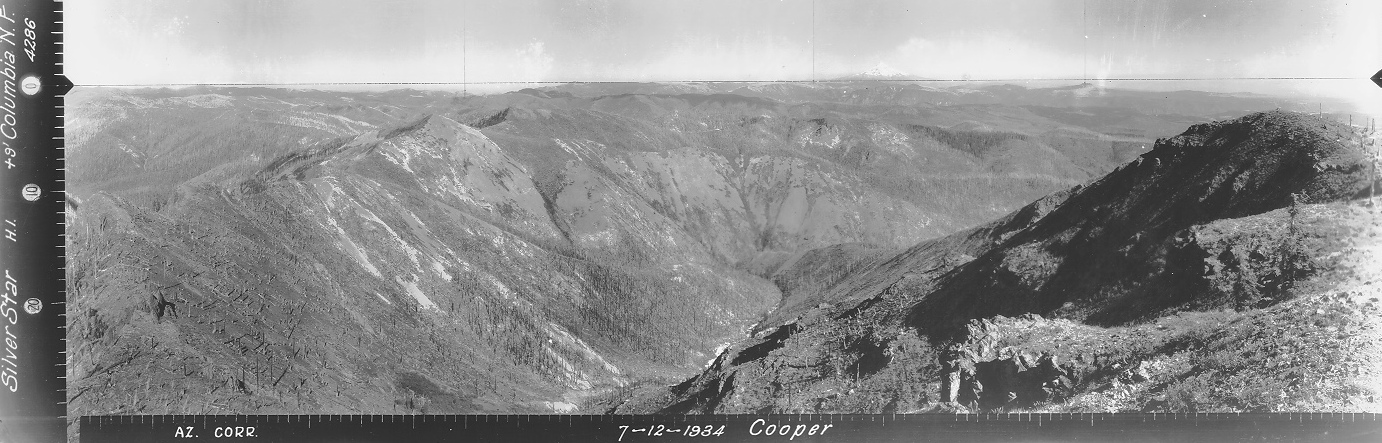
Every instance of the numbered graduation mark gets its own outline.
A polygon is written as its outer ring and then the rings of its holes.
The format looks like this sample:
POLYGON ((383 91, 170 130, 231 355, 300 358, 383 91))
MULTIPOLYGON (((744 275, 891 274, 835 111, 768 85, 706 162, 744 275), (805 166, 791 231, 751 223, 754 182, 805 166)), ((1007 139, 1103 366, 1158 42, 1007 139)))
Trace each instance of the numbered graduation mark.
POLYGON ((22 189, 22 194, 23 198, 29 201, 35 201, 39 198, 41 194, 41 190, 39 186, 35 184, 26 184, 22 189))
POLYGON ((31 314, 36 314, 40 312, 43 308, 41 300, 34 298, 30 298, 25 301, 24 305, 24 309, 26 313, 31 314))

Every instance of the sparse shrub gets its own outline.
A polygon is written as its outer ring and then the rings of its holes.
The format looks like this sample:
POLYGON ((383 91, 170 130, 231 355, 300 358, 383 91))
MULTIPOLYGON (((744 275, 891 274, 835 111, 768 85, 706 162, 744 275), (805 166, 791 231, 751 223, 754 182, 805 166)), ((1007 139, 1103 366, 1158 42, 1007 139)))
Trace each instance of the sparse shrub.
POLYGON ((1212 385, 1205 375, 1201 374, 1174 383, 1166 389, 1165 394, 1170 412, 1184 413, 1201 412, 1203 405, 1207 403, 1206 393, 1211 391, 1212 385))

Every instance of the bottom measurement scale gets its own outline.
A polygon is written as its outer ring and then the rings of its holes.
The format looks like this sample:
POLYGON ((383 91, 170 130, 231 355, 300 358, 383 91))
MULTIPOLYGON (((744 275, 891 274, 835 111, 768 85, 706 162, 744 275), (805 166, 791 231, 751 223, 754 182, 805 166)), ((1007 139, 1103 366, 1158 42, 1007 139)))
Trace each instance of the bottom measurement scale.
POLYGON ((240 440, 262 442, 418 442, 427 441, 488 442, 530 441, 537 442, 769 441, 813 442, 1036 441, 1205 442, 1248 441, 1378 442, 1382 440, 1382 416, 1368 413, 1147 414, 1011 414, 821 415, 431 415, 341 415, 91 416, 80 419, 80 443, 130 442, 175 442, 240 440))

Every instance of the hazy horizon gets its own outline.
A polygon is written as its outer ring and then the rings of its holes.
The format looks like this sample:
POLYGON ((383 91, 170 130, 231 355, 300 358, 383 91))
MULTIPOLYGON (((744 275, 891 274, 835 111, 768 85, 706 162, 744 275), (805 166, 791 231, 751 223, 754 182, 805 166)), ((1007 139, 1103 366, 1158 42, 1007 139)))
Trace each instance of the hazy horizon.
MULTIPOLYGON (((777 83, 814 84, 826 85, 843 82, 865 82, 858 80, 822 80, 818 81, 722 81, 715 82, 673 81, 624 82, 616 81, 590 82, 557 82, 491 83, 478 85, 422 83, 347 84, 337 83, 261 84, 202 84, 115 86, 77 86, 75 90, 90 89, 104 89, 130 91, 165 89, 176 90, 199 87, 251 88, 269 88, 293 90, 330 91, 349 93, 383 93, 407 91, 441 92, 479 96, 506 94, 527 88, 539 89, 579 83, 610 84, 691 84, 724 83, 760 84, 777 83)), ((1382 118, 1382 107, 1358 106, 1356 101, 1347 98, 1315 93, 1316 88, 1309 84, 1319 80, 1272 80, 1277 85, 1254 85, 1237 82, 1176 80, 1172 81, 1132 81, 1106 80, 1099 82, 1090 82, 1095 94, 1104 89, 1149 92, 1199 92, 1245 96, 1276 98, 1303 103, 1319 102, 1321 111, 1328 113, 1353 114, 1382 118)), ((1081 80, 1062 80, 991 81, 985 80, 899 80, 875 81, 879 84, 916 84, 937 89, 981 88, 998 85, 1014 85, 1030 89, 1059 88, 1081 85, 1081 80)), ((1369 80, 1356 80, 1370 84, 1369 80)))
POLYGON ((644 2, 614 0, 552 1, 326 1, 316 0, 262 1, 79 0, 66 2, 66 75, 78 85, 143 86, 206 84, 439 86, 453 85, 483 93, 503 91, 510 85, 557 84, 578 82, 809 81, 839 78, 882 65, 914 77, 943 80, 1066 81, 1108 82, 1122 88, 1139 81, 1137 89, 1256 93, 1287 96, 1316 96, 1349 101, 1361 112, 1382 115, 1382 91, 1365 79, 1382 66, 1382 3, 1335 1, 1171 1, 1167 2, 1042 0, 1017 2, 978 0, 965 3, 889 0, 861 4, 839 0, 670 1, 644 2))

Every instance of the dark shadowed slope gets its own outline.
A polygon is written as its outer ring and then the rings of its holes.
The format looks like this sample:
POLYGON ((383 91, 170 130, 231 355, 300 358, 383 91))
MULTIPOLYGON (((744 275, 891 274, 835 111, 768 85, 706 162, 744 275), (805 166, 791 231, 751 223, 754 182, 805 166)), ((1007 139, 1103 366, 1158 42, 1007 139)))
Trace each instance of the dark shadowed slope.
MULTIPOLYGON (((1258 214, 1289 206, 1295 193, 1300 204, 1340 201, 1357 196, 1367 185, 1363 151, 1344 142, 1356 138, 1346 126, 1297 114, 1274 112, 1253 115, 1232 121, 1193 126, 1180 136, 1158 142, 1155 149, 1125 167, 1081 189, 1038 222, 1005 240, 999 249, 982 256, 950 279, 938 292, 955 295, 948 299, 932 296, 914 308, 914 325, 927 330, 941 325, 957 326, 972 318, 1033 312, 1107 324, 1154 318, 1168 311, 1231 306, 1233 294, 1212 290, 1202 276, 1219 270, 1205 260, 1220 260, 1198 243, 1193 226, 1258 214)), ((1277 291, 1292 275, 1257 275, 1268 292, 1277 291)))

